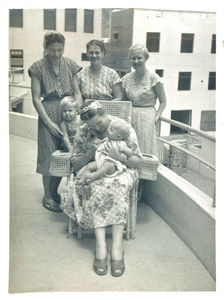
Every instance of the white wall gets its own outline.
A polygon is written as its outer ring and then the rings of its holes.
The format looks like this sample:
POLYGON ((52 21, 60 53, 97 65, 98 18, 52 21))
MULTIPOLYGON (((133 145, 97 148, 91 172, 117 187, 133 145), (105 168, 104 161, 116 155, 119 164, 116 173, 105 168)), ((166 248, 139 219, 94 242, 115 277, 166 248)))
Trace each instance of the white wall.
MULTIPOLYGON (((160 32, 160 51, 157 53, 150 53, 150 57, 147 63, 147 67, 152 71, 156 69, 164 69, 164 75, 163 80, 167 97, 167 106, 164 112, 163 117, 171 118, 171 110, 178 110, 193 109, 192 116, 192 127, 200 129, 201 110, 215 110, 215 91, 208 89, 208 80, 209 72, 215 71, 215 54, 211 54, 211 48, 212 34, 216 34, 215 23, 216 14, 212 13, 179 12, 171 11, 163 11, 161 17, 157 17, 158 11, 135 9, 134 18, 133 44, 140 43, 146 44, 146 32, 160 32), (181 37, 181 33, 194 33, 194 40, 193 53, 180 53, 181 37), (178 91, 178 72, 192 72, 191 87, 191 91, 178 91)), ((162 125, 162 135, 169 135, 169 125, 162 125)))
MULTIPOLYGON (((23 28, 9 28, 9 49, 24 49, 24 64, 26 79, 27 82, 29 82, 29 78, 27 72, 27 70, 33 62, 42 58, 43 56, 43 38, 45 33, 50 30, 43 30, 44 22, 43 9, 23 9, 23 28)), ((92 39, 101 39, 101 9, 94 9, 94 33, 84 33, 84 9, 77 9, 77 32, 64 32, 64 21, 65 9, 56 9, 56 30, 64 35, 66 40, 65 49, 64 55, 69 57, 75 60, 79 65, 84 66, 89 63, 81 61, 81 53, 86 51, 86 43, 92 39)))
POLYGON ((212 205, 213 200, 191 184, 164 166, 161 166, 158 171, 158 176, 157 181, 145 181, 144 190, 144 200, 152 207, 155 212, 161 216, 195 254, 200 260, 205 267, 214 278, 216 277, 216 265, 215 258, 216 254, 215 245, 215 209, 212 205))

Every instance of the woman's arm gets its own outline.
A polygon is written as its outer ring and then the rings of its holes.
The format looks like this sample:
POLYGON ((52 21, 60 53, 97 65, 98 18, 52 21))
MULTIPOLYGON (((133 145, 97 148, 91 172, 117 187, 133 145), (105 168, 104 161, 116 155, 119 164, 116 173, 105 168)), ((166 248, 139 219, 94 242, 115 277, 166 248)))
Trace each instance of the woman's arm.
POLYGON ((112 93, 114 98, 113 101, 121 101, 122 99, 122 91, 121 84, 120 82, 116 84, 112 87, 112 93))
POLYGON ((127 158, 127 156, 123 153, 119 152, 116 148, 109 145, 106 148, 105 146, 105 151, 109 154, 107 155, 114 159, 120 161, 124 163, 130 168, 134 168, 138 169, 140 166, 141 158, 138 156, 133 154, 133 155, 127 158))
POLYGON ((138 169, 140 168, 140 164, 142 160, 142 158, 136 155, 133 155, 129 157, 126 162, 126 166, 130 168, 138 169))
POLYGON ((96 149, 94 148, 92 148, 88 150, 88 151, 81 155, 77 157, 78 156, 74 155, 71 158, 71 162, 73 167, 75 171, 78 171, 87 164, 95 158, 95 153, 96 149))
POLYGON ((66 125, 64 121, 62 121, 61 124, 61 129, 63 133, 63 141, 68 151, 68 152, 72 152, 72 145, 71 145, 67 131, 67 129, 66 125))
POLYGON ((78 105, 82 105, 82 98, 78 83, 77 76, 78 75, 75 75, 73 80, 74 92, 74 96, 75 100, 80 104, 78 105))
POLYGON ((164 88, 162 83, 158 82, 160 83, 157 83, 154 87, 160 103, 158 110, 156 114, 156 123, 160 117, 166 106, 166 97, 164 88))
POLYGON ((58 125, 51 121, 51 120, 47 114, 43 106, 40 98, 41 92, 40 83, 39 79, 35 76, 33 75, 31 78, 31 86, 32 98, 33 104, 35 108, 41 119, 52 135, 54 135, 58 137, 62 137, 63 135, 62 131, 61 130, 58 125))

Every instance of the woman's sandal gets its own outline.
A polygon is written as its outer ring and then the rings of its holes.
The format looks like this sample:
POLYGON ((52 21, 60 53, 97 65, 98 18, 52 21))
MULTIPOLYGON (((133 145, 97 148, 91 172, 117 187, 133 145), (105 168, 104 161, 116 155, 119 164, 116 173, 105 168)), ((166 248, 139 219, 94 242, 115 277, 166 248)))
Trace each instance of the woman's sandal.
POLYGON ((119 277, 119 276, 123 275, 123 274, 125 270, 124 256, 124 252, 123 251, 122 259, 120 260, 113 260, 111 255, 111 275, 115 277, 119 277))
POLYGON ((95 251, 94 261, 93 268, 96 274, 100 275, 104 275, 106 274, 108 269, 107 260, 107 255, 105 259, 97 259, 96 257, 96 253, 95 251))
POLYGON ((43 198, 43 206, 47 209, 53 212, 56 212, 61 213, 62 211, 58 204, 55 202, 48 202, 47 199, 43 198))

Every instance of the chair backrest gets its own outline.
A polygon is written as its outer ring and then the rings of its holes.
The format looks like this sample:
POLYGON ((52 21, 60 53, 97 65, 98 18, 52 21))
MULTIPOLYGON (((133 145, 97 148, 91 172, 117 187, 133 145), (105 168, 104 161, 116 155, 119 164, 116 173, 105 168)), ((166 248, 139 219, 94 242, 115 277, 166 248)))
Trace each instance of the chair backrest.
POLYGON ((128 101, 115 101, 99 100, 99 102, 108 114, 118 117, 122 119, 123 119, 129 123, 131 123, 132 111, 132 102, 128 101))

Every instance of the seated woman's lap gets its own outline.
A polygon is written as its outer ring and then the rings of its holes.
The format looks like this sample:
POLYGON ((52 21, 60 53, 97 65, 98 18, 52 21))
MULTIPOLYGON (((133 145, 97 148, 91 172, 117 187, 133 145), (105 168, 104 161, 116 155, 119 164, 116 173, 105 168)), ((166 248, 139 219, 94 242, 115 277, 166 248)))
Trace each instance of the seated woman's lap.
POLYGON ((79 172, 73 182, 67 183, 61 196, 62 200, 61 206, 65 213, 74 220, 78 222, 83 228, 96 228, 116 224, 124 224, 126 220, 130 191, 137 177, 136 170, 128 169, 122 173, 113 177, 104 177, 94 181, 87 186, 86 193, 84 197, 80 195, 80 189, 78 188, 78 180, 79 172))

